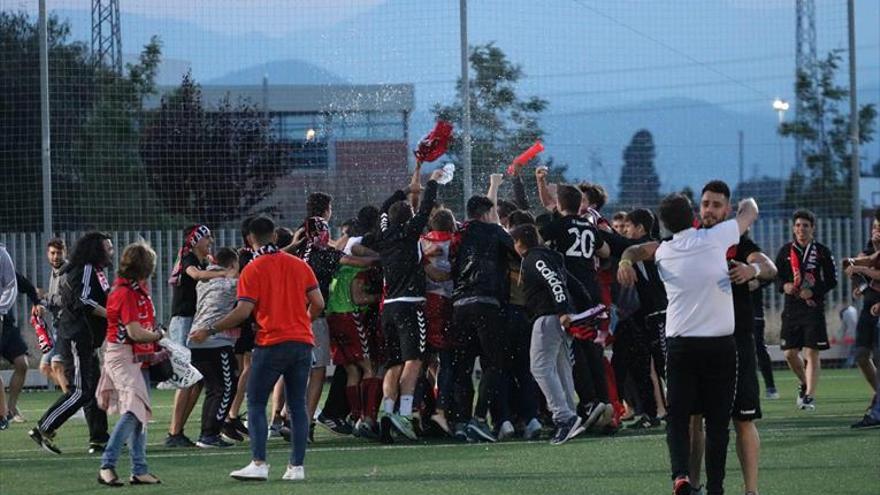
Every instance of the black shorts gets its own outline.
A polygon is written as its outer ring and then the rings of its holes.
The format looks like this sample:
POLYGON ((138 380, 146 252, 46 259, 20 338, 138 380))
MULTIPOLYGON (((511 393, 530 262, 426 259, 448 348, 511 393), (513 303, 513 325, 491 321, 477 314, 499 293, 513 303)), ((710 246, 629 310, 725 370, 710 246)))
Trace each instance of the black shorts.
POLYGON ((825 350, 829 349, 826 325, 823 311, 812 309, 804 312, 803 308, 786 309, 782 313, 782 322, 780 346, 782 350, 808 348, 819 350, 825 350))
POLYGON ((11 363, 18 357, 28 353, 28 348, 21 335, 20 328, 16 325, 14 317, 7 315, 3 319, 2 330, 0 330, 0 356, 11 363))
POLYGON ((753 331, 750 327, 747 332, 735 335, 738 365, 736 388, 732 412, 732 418, 741 421, 749 421, 762 418, 760 403, 760 392, 757 373, 756 351, 753 331))
POLYGON ((870 309, 872 305, 880 302, 880 294, 872 290, 868 290, 864 298, 862 309, 860 313, 856 329, 855 346, 871 350, 875 349, 876 329, 879 317, 871 315, 870 309))
POLYGON ((399 365, 407 361, 423 359, 427 348, 427 322, 424 309, 424 302, 395 302, 384 305, 382 313, 382 332, 385 338, 388 367, 399 365))
POLYGON ((234 347, 234 354, 239 355, 252 352, 255 346, 255 331, 253 322, 249 320, 242 324, 239 338, 236 341, 234 347))

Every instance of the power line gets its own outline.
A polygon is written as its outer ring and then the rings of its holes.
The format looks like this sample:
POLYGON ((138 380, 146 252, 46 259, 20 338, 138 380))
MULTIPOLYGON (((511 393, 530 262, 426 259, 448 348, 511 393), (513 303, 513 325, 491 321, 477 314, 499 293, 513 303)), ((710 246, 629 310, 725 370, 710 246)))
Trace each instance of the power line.
POLYGON ((569 112, 545 114, 548 116, 565 117, 569 117, 593 115, 600 115, 612 113, 636 113, 660 110, 672 110, 713 106, 720 106, 747 103, 767 102, 766 98, 754 98, 750 99, 743 99, 714 102, 696 101, 690 104, 683 104, 656 106, 641 108, 632 106, 628 107, 611 107, 600 109, 589 109, 577 110, 569 112))
POLYGON ((741 86, 757 94, 761 95, 768 100, 773 98, 773 95, 768 95, 762 91, 731 76, 722 71, 718 70, 688 54, 619 20, 599 10, 588 5, 580 0, 571 0, 597 15, 606 19, 660 46, 689 60, 695 64, 700 66, 725 78, 736 84, 741 86))

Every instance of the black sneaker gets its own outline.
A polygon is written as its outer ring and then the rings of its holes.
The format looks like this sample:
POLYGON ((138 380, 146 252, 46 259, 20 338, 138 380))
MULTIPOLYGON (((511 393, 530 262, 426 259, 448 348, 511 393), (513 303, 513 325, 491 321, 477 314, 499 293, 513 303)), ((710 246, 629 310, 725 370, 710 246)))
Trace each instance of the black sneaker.
POLYGON ((797 407, 801 408, 803 404, 804 399, 806 395, 806 391, 807 389, 806 384, 802 383, 799 385, 798 392, 796 403, 797 407))
POLYGON ((164 444, 166 448, 183 448, 194 447, 197 445, 182 433, 174 435, 169 433, 166 437, 164 444))
POLYGON ((200 448, 206 449, 215 448, 228 448, 234 445, 222 439, 220 435, 214 435, 212 436, 204 437, 200 437, 195 445, 200 448))
POLYGON ((313 421, 309 426, 309 430, 307 440, 307 444, 311 444, 315 442, 315 424, 313 421))
POLYGON ((581 427, 582 419, 581 417, 576 415, 565 422, 557 423, 557 428, 553 437, 550 441, 551 445, 561 445, 584 431, 581 427))
POLYGON ((352 427, 344 419, 327 417, 322 413, 317 416, 317 423, 331 432, 337 435, 344 436, 352 435, 352 427))
POLYGON ((93 442, 89 444, 88 451, 89 454, 103 454, 105 450, 105 444, 93 442))
POLYGON ((815 399, 813 396, 805 394, 803 398, 802 402, 799 409, 806 411, 815 411, 816 407, 815 403, 815 399))
POLYGON ((394 438, 392 432, 394 428, 393 423, 390 416, 385 414, 380 418, 379 425, 379 439, 381 443, 386 444, 394 444, 394 438))
POLYGON ((459 422, 454 425, 453 432, 453 438, 460 441, 468 442, 467 423, 459 422))
POLYGON ((54 444, 54 435, 46 434, 40 431, 39 428, 34 428, 29 431, 29 435, 40 447, 48 452, 59 455, 63 452, 54 444))
POLYGON ((880 428, 880 420, 874 418, 870 415, 866 414, 860 421, 851 425, 851 428, 854 429, 864 430, 869 429, 880 428))
POLYGON ((5 417, 0 417, 0 431, 8 429, 9 425, 9 420, 5 417))
POLYGON ((227 423, 232 426, 239 435, 243 437, 249 437, 249 431, 240 418, 230 418, 227 423))
POLYGON ((660 426, 661 422, 658 418, 645 415, 643 415, 633 423, 627 426, 627 429, 640 430, 645 430, 653 428, 660 426))
POLYGON ((582 426, 584 429, 588 429, 595 425, 605 412, 606 405, 598 400, 594 400, 586 404, 582 409, 580 415, 582 418, 582 426))
MULTIPOLYGON (((291 430, 288 425, 282 425, 278 431, 281 437, 287 442, 291 442, 292 435, 291 430)), ((314 434, 312 429, 311 434, 313 438, 314 434)), ((312 443, 314 440, 312 437, 312 443)))
POLYGON ((478 441, 495 442, 497 441, 485 420, 481 420, 473 417, 467 424, 467 429, 468 437, 478 441))
POLYGON ((221 436, 226 440, 232 442, 243 442, 244 438, 231 422, 227 421, 221 427, 221 436))

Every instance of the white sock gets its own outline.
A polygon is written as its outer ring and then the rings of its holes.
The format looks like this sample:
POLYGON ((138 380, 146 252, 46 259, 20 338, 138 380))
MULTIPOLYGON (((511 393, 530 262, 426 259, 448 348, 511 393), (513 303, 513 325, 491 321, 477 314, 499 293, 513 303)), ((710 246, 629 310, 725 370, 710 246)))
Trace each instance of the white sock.
POLYGON ((394 410, 395 403, 395 399, 385 398, 383 400, 383 409, 386 414, 393 414, 394 410))
POLYGON ((401 395, 400 400, 400 416, 411 417, 412 415, 413 395, 401 395))

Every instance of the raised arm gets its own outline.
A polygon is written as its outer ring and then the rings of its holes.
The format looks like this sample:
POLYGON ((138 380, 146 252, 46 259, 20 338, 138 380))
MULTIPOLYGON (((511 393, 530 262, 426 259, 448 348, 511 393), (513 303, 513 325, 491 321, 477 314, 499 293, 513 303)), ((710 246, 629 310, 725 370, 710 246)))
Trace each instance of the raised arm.
POLYGON ((419 209, 419 202, 420 198, 419 195, 421 191, 421 169, 422 161, 416 161, 415 167, 409 186, 409 199, 414 210, 419 209))
POLYGON ((530 209, 530 205, 526 193, 525 188, 520 173, 520 168, 517 168, 511 180, 513 189, 514 202, 518 208, 526 211, 530 209))
POLYGON ((492 222, 499 223, 499 219, 497 209, 498 195, 498 191, 503 180, 503 174, 491 174, 490 177, 489 188, 488 186, 487 196, 492 202, 496 207, 493 211, 492 216, 492 222))
POLYGON ((539 197, 542 204, 546 209, 553 211, 556 207, 556 199, 550 189, 546 179, 547 177, 548 171, 547 167, 537 167, 535 172, 539 197))
POLYGON ((739 229, 739 234, 742 235, 749 230, 753 223, 757 220, 759 211, 756 201, 752 198, 747 198, 740 201, 739 204, 736 219, 739 229))
POLYGON ((432 172, 431 176, 426 186, 424 196, 418 212, 406 225, 406 231, 408 235, 420 235, 424 229, 428 222, 430 214, 435 204, 438 186, 437 180, 443 171, 439 169, 432 172))

